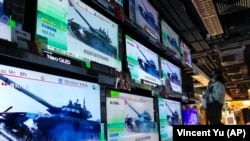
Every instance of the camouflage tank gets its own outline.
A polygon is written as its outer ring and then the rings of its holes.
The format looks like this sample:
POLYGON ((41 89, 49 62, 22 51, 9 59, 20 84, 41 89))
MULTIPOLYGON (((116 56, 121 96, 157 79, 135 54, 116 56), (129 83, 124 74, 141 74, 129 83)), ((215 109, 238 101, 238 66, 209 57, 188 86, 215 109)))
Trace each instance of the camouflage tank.
POLYGON ((132 117, 126 116, 125 119, 125 126, 127 130, 128 131, 132 132, 143 133, 154 132, 156 127, 155 128, 155 124, 152 120, 152 118, 150 114, 148 113, 150 112, 145 111, 142 113, 140 113, 125 100, 125 102, 133 111, 134 112, 137 114, 137 117, 132 117))
POLYGON ((83 106, 77 103, 73 103, 70 99, 69 103, 61 107, 57 107, 52 105, 43 99, 32 93, 26 90, 11 80, 1 75, 0 74, 0 79, 9 85, 12 85, 17 90, 28 96, 43 105, 47 107, 47 111, 51 114, 36 113, 20 112, 8 112, 12 107, 12 106, 0 113, 0 135, 5 137, 7 140, 11 140, 12 137, 23 140, 27 141, 40 140, 40 141, 45 140, 51 140, 55 141, 58 140, 62 141, 67 140, 74 140, 74 141, 100 138, 100 121, 95 121, 89 120, 92 116, 90 110, 89 112, 85 106, 85 98, 83 101, 83 106), (24 122, 30 119, 33 121, 37 128, 29 128, 24 122), (2 131, 1 129, 6 129, 2 131))
POLYGON ((73 8, 83 21, 83 22, 87 24, 88 27, 85 27, 74 21, 76 19, 69 19, 68 22, 69 28, 68 26, 69 32, 73 37, 95 49, 112 57, 115 58, 117 57, 117 48, 112 45, 111 43, 112 43, 111 39, 108 34, 108 30, 106 30, 102 28, 95 29, 87 20, 75 6, 70 0, 69 3, 72 8, 73 8))

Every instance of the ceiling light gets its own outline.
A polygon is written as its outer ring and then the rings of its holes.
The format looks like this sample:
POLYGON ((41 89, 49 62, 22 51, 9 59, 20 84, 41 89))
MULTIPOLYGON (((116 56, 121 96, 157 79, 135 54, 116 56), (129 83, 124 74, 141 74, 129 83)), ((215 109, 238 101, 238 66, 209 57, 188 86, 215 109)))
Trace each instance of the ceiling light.
POLYGON ((212 0, 192 0, 192 1, 204 24, 208 32, 211 36, 220 35, 218 34, 223 34, 223 30, 220 22, 216 11, 212 0))

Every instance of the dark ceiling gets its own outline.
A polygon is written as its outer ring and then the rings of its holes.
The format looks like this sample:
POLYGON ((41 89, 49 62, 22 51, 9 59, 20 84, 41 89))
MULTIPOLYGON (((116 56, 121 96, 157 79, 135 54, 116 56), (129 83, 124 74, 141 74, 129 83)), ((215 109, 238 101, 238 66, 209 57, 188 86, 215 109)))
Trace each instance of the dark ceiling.
POLYGON ((227 92, 234 100, 245 99, 249 99, 247 90, 250 86, 250 64, 250 0, 212 0, 217 11, 218 16, 224 32, 220 35, 212 36, 209 35, 201 19, 195 9, 192 0, 149 0, 161 14, 160 16, 166 19, 172 28, 175 30, 191 49, 193 63, 208 76, 210 74, 211 70, 215 68, 223 70, 224 77, 226 78, 226 84, 227 92))

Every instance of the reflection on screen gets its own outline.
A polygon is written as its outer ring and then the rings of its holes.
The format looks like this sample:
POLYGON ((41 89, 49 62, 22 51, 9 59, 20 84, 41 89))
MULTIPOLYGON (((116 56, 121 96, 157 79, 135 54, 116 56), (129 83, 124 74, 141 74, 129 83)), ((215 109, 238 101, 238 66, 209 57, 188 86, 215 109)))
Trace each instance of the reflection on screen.
POLYGON ((17 68, 3 65, 0 65, 0 111, 1 125, 0 132, 3 132, 10 137, 22 140, 27 137, 27 136, 33 140, 81 140, 100 139, 100 116, 100 90, 99 85, 92 83, 68 78, 64 77, 17 68))
POLYGON ((121 92, 113 91, 111 91, 111 97, 107 97, 107 127, 108 139, 109 141, 114 140, 126 140, 133 141, 142 140, 146 140, 159 141, 158 136, 157 125, 155 122, 154 116, 153 99, 151 98, 133 95, 121 92))

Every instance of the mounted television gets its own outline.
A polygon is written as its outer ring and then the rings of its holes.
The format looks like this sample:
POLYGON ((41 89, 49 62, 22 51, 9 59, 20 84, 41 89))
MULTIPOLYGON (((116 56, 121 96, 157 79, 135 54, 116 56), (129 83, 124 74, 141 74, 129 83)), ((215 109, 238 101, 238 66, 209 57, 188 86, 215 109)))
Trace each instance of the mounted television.
POLYGON ((182 113, 183 125, 199 125, 199 113, 198 108, 196 104, 185 104, 187 105, 182 105, 182 109, 181 107, 182 113))
POLYGON ((43 46, 43 48, 48 51, 66 56, 86 63, 87 67, 90 67, 90 63, 91 61, 99 63, 116 69, 121 71, 121 61, 119 57, 118 32, 118 24, 114 22, 95 10, 84 3, 80 0, 50 0, 46 1, 42 0, 38 0, 37 17, 37 41, 39 45, 43 46))
POLYGON ((0 122, 1 126, 0 131, 0 138, 7 140, 13 139, 18 140, 26 140, 27 138, 30 140, 90 140, 92 139, 99 140, 101 136, 101 125, 100 96, 100 87, 98 84, 56 75, 30 70, 0 64, 0 122))
POLYGON ((175 53, 175 57, 179 59, 180 59, 180 52, 181 54, 180 50, 179 41, 179 37, 177 33, 162 19, 161 22, 161 28, 162 42, 164 46, 165 47, 169 49, 175 53))
POLYGON ((124 13, 123 0, 92 0, 95 2, 100 5, 104 8, 115 17, 120 20, 123 21, 124 21, 124 13))
POLYGON ((175 96, 183 94, 182 93, 182 82, 181 71, 180 67, 177 66, 163 58, 160 59, 161 63, 161 68, 163 73, 163 77, 162 78, 163 82, 166 82, 162 84, 169 83, 170 83, 172 90, 174 95, 171 96, 175 96))
POLYGON ((160 129, 160 134, 161 140, 167 141, 173 139, 173 125, 181 125, 182 123, 181 107, 181 103, 178 101, 170 100, 168 99, 158 98, 159 111, 160 129))
POLYGON ((132 38, 129 36, 127 35, 125 36, 126 40, 126 53, 128 65, 128 67, 131 73, 132 77, 132 79, 135 79, 136 83, 143 83, 144 80, 150 82, 154 84, 160 85, 161 84, 159 68, 159 59, 157 54, 144 46, 143 45, 132 38))
POLYGON ((1 30, 0 35, 0 39, 5 39, 3 40, 11 41, 11 34, 10 17, 9 15, 5 14, 3 8, 4 10, 3 4, 4 0, 0 0, 0 32, 1 30))
POLYGON ((159 12, 150 4, 148 0, 129 0, 129 11, 130 19, 145 30, 147 32, 155 39, 158 40, 160 40, 160 36, 159 19, 159 12))
POLYGON ((192 67, 192 62, 191 51, 187 45, 182 41, 180 40, 181 55, 181 60, 187 65, 191 67, 192 67))
POLYGON ((111 90, 107 92, 106 106, 107 110, 107 136, 109 141, 116 140, 127 140, 131 141, 146 140, 158 141, 159 140, 157 124, 154 117, 154 107, 153 98, 141 96, 136 95, 122 92, 114 91, 111 90))

